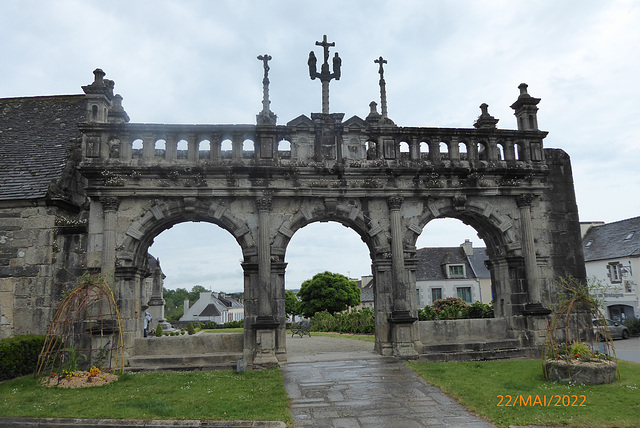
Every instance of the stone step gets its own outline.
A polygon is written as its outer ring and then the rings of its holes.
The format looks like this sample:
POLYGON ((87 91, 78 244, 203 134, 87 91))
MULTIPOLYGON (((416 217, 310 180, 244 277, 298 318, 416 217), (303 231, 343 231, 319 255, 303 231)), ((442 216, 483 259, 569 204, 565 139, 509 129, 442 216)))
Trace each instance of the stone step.
POLYGON ((134 356, 129 358, 129 365, 125 370, 129 372, 158 371, 191 371, 214 370, 235 370, 238 362, 243 356, 243 352, 231 352, 227 353, 190 354, 180 355, 144 355, 134 356))

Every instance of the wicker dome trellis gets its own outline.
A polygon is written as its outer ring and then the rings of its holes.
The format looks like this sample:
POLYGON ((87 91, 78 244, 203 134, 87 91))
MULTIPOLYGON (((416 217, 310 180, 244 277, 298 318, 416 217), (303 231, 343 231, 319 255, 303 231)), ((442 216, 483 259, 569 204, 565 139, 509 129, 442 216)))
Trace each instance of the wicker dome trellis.
POLYGON ((601 304, 594 295, 594 291, 602 287, 598 284, 583 283, 572 277, 557 279, 559 291, 551 320, 548 325, 542 354, 543 372, 546 380, 555 380, 550 376, 549 369, 551 365, 555 366, 559 363, 566 371, 569 379, 573 379, 578 369, 583 369, 580 364, 609 362, 613 365, 616 379, 620 378, 616 355, 611 336, 606 325, 604 316, 600 309, 601 304))
POLYGON ((102 275, 85 273, 78 280, 78 284, 62 301, 48 329, 38 363, 36 375, 54 373, 60 373, 62 369, 75 370, 94 366, 106 370, 124 372, 124 345, 122 333, 122 320, 112 290, 102 275))

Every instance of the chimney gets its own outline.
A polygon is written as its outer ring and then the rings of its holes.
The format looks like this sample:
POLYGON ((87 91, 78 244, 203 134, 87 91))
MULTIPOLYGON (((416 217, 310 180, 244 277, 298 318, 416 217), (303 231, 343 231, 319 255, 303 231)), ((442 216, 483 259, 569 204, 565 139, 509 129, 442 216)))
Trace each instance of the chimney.
POLYGON ((461 246, 464 252, 467 257, 473 256, 473 249, 472 244, 467 238, 465 241, 461 246))
POLYGON ((186 315, 189 309, 189 303, 190 303, 188 298, 185 298, 184 303, 183 315, 186 315))

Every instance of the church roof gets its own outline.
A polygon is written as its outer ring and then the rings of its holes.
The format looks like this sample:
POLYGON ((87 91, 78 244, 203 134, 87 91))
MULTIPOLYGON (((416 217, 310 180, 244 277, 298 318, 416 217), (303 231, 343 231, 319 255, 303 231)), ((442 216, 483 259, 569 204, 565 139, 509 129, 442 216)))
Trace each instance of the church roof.
POLYGON ((221 313, 218 309, 214 303, 209 303, 205 308, 199 315, 200 316, 219 316, 222 314, 221 313))
POLYGON ((583 243, 585 261, 603 260, 624 257, 636 257, 640 256, 640 217, 636 217, 620 221, 591 227, 584 236, 583 243))
POLYGON ((0 99, 0 200, 19 200, 41 198, 45 196, 51 180, 59 180, 72 147, 77 144, 81 135, 76 124, 85 120, 86 100, 84 95, 65 95, 63 96, 52 96, 9 98, 0 99))

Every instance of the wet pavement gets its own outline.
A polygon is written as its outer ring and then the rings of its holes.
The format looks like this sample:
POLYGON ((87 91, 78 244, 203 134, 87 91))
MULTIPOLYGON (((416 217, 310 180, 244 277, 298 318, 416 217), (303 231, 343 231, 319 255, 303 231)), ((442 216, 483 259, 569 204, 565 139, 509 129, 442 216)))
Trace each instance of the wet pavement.
POLYGON ((616 340, 613 342, 618 359, 640 363, 640 337, 632 337, 625 340, 616 340))
POLYGON ((296 427, 366 428, 383 427, 494 427, 491 423, 473 414, 441 392, 439 388, 429 385, 403 363, 394 358, 383 357, 373 352, 373 343, 314 336, 301 338, 287 338, 288 362, 281 366, 287 392, 292 401, 291 412, 296 427))

